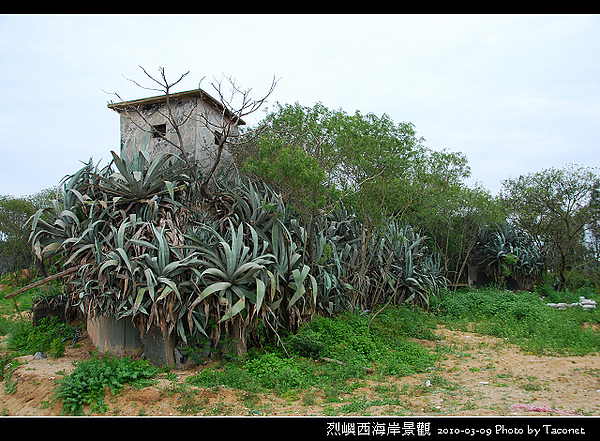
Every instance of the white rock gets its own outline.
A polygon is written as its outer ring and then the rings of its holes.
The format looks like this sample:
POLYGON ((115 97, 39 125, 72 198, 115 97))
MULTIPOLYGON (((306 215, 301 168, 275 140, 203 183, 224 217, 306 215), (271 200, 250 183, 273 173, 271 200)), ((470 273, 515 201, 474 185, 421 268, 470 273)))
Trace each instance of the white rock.
POLYGON ((547 303, 547 306, 553 307, 561 310, 565 310, 570 307, 575 307, 580 306, 584 309, 595 309, 597 305, 596 301, 588 299, 580 295, 580 301, 578 302, 568 304, 566 303, 547 303))

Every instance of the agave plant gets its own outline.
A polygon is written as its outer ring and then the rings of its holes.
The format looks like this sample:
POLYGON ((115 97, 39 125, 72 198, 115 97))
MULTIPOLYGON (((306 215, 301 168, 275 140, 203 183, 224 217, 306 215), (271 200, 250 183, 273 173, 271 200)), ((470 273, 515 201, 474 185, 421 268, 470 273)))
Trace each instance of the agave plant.
MULTIPOLYGON (((166 251, 162 243, 152 244, 151 240, 162 237, 153 232, 149 221, 156 219, 159 211, 163 210, 162 222, 169 217, 174 203, 175 193, 180 191, 187 178, 180 167, 168 164, 168 157, 164 155, 151 162, 146 161, 145 155, 140 154, 137 169, 125 169, 123 160, 114 154, 113 162, 101 169, 91 161, 74 174, 63 180, 64 196, 63 201, 54 201, 53 208, 39 211, 30 219, 32 230, 30 239, 37 256, 42 259, 63 255, 63 266, 80 265, 82 270, 71 276, 70 285, 83 309, 86 302, 89 310, 110 311, 123 315, 135 315, 139 311, 144 311, 141 290, 134 294, 133 289, 139 282, 136 277, 147 275, 148 261, 141 258, 141 249, 156 251, 160 262, 164 261, 166 251), (54 219, 48 222, 44 218, 54 219)), ((155 278, 159 283, 166 279, 160 267, 155 278)))
POLYGON ((31 233, 29 239, 35 254, 41 261, 66 252, 69 244, 77 244, 81 228, 87 228, 94 219, 92 215, 88 215, 83 207, 86 201, 80 191, 85 175, 93 170, 92 160, 72 176, 64 179, 64 201, 52 200, 52 207, 38 210, 28 221, 31 225, 31 233), (51 224, 44 219, 52 219, 51 224), (87 217, 88 222, 82 224, 87 217))
POLYGON ((174 200, 175 183, 180 182, 190 182, 191 178, 184 172, 189 169, 181 162, 177 164, 173 155, 169 154, 162 154, 151 161, 146 151, 139 152, 137 161, 132 162, 133 166, 128 167, 125 161, 112 150, 113 162, 117 168, 118 172, 97 174, 96 176, 100 181, 99 190, 118 198, 122 198, 124 203, 134 200, 149 199, 156 195, 168 193, 174 200))
POLYGON ((399 224, 396 220, 389 223, 381 241, 381 254, 379 258, 382 282, 388 287, 400 302, 412 302, 425 305, 429 304, 429 296, 447 285, 447 280, 444 275, 439 254, 431 253, 425 243, 427 237, 417 233, 409 224, 399 224))
POLYGON ((265 324, 273 335, 283 328, 292 331, 315 314, 332 314, 348 308, 371 309, 392 296, 398 301, 426 302, 427 297, 445 283, 440 259, 427 250, 425 239, 408 226, 394 222, 364 243, 361 224, 342 207, 313 222, 313 234, 309 234, 301 216, 269 186, 239 179, 221 183, 212 197, 196 197, 190 189, 198 172, 168 155, 162 155, 151 161, 143 151, 129 164, 113 152, 112 163, 101 169, 91 161, 73 175, 64 180, 64 200, 55 202, 52 208, 31 217, 31 243, 40 258, 60 257, 64 267, 77 266, 78 270, 68 276, 66 283, 73 301, 88 315, 103 313, 129 318, 142 329, 159 328, 166 334, 176 333, 184 343, 191 335, 209 337, 216 346, 222 333, 231 332, 242 354, 249 335, 265 324))
POLYGON ((478 252, 481 257, 480 264, 484 265, 496 283, 505 284, 507 277, 513 277, 522 289, 535 282, 540 275, 543 262, 540 249, 528 235, 523 233, 519 234, 508 222, 488 228, 482 229, 479 236, 478 247, 478 252))
POLYGON ((273 256, 265 252, 267 247, 265 243, 261 244, 257 234, 251 226, 246 227, 251 231, 253 239, 252 249, 244 244, 244 225, 240 224, 236 230, 230 222, 230 241, 228 241, 208 226, 202 227, 218 238, 219 246, 214 250, 206 248, 201 244, 189 245, 190 248, 196 249, 201 257, 200 263, 204 269, 200 275, 200 282, 204 287, 190 307, 190 311, 211 295, 215 295, 219 298, 219 302, 224 308, 223 314, 219 319, 219 323, 232 318, 239 314, 252 304, 256 305, 256 309, 260 309, 264 300, 265 292, 265 284, 260 277, 264 272, 267 264, 271 263, 273 256))

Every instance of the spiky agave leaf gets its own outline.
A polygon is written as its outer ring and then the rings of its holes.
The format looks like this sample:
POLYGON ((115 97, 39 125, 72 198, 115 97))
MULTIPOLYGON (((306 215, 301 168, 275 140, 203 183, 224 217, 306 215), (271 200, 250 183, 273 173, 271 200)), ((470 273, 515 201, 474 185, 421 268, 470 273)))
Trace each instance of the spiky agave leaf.
MULTIPOLYGON (((188 321, 192 323, 192 315, 197 306, 212 296, 216 296, 220 304, 225 305, 225 312, 218 317, 218 323, 230 320, 247 309, 249 305, 256 305, 260 308, 264 302, 265 292, 265 283, 259 277, 265 271, 266 265, 272 262, 275 257, 271 254, 260 254, 251 251, 250 247, 243 243, 245 229, 252 231, 252 226, 240 224, 237 229, 230 222, 230 241, 219 240, 217 249, 213 251, 199 247, 195 247, 199 255, 198 260, 205 267, 198 280, 205 286, 188 308, 188 321)), ((252 234, 252 250, 263 249, 257 234, 252 234)), ((224 239, 218 233, 214 232, 218 239, 224 239)))

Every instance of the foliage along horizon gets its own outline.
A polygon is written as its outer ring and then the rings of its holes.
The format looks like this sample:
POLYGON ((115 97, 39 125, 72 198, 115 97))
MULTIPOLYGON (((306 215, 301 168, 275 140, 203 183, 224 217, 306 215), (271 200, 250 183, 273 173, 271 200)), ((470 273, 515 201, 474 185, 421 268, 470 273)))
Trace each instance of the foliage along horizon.
POLYGON ((594 271, 586 231, 597 239, 598 205, 593 190, 600 184, 592 169, 572 168, 557 174, 553 169, 535 174, 525 183, 508 179, 501 197, 493 197, 484 188, 464 184, 471 172, 464 154, 427 149, 410 123, 395 124, 389 117, 329 110, 319 103, 312 108, 295 105, 280 106, 266 118, 260 137, 246 140, 242 148, 231 146, 240 173, 212 177, 212 191, 206 193, 198 166, 166 154, 152 159, 143 151, 129 162, 112 152, 112 163, 101 169, 91 161, 63 182, 63 195, 30 217, 32 247, 37 258, 58 260, 63 267, 78 266, 78 271, 64 281, 72 302, 87 314, 106 313, 131 317, 140 328, 158 326, 165 333, 176 332, 182 340, 198 335, 210 338, 216 346, 223 332, 232 335, 241 354, 245 351, 247 339, 262 333, 274 339, 282 329, 292 331, 316 314, 332 314, 348 309, 372 310, 389 303, 413 302, 427 307, 429 298, 450 283, 456 286, 472 263, 483 264, 494 281, 502 286, 511 276, 523 287, 530 286, 546 275, 544 269, 558 269, 562 288, 578 268, 594 271), (523 200, 537 201, 538 192, 554 204, 542 213, 526 212, 523 200), (553 226, 566 219, 566 227, 554 227, 552 237, 532 227, 536 214, 553 226), (570 231, 567 253, 560 253, 560 231, 570 231), (573 194, 557 190, 572 182, 573 194), (535 186, 539 176, 545 187, 541 194, 535 186), (562 208, 567 200, 571 213, 562 208))

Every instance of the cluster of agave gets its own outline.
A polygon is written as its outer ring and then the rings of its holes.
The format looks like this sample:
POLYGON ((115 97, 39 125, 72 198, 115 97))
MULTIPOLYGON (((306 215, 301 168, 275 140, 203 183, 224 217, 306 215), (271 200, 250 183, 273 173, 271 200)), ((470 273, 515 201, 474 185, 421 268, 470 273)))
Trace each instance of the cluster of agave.
POLYGON ((240 178, 218 181, 218 190, 208 198, 197 186, 199 169, 168 155, 162 155, 152 160, 143 152, 129 164, 113 152, 113 161, 101 170, 91 161, 63 182, 64 196, 51 207, 37 212, 30 220, 32 229, 30 240, 37 256, 42 260, 60 256, 63 268, 78 268, 63 281, 73 306, 79 306, 85 315, 110 314, 118 318, 130 317, 140 329, 160 328, 165 335, 175 332, 184 343, 191 336, 205 336, 216 344, 223 333, 229 333, 237 343, 237 352, 244 353, 248 335, 260 328, 272 337, 282 328, 292 331, 303 321, 310 320, 314 314, 332 314, 348 308, 371 309, 388 299, 426 303, 428 296, 447 284, 439 257, 428 251, 424 238, 407 225, 391 222, 366 243, 360 222, 343 208, 326 214, 315 223, 314 234, 308 234, 306 226, 291 205, 283 201, 277 192, 264 184, 240 178))
POLYGON ((509 223, 503 223, 490 228, 481 229, 479 236, 478 247, 479 263, 485 266, 487 271, 493 278, 496 283, 503 285, 508 277, 513 277, 521 289, 531 288, 541 276, 543 265, 543 256, 540 248, 532 238, 525 233, 517 233, 509 223))

